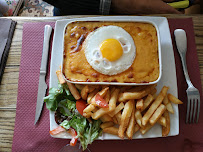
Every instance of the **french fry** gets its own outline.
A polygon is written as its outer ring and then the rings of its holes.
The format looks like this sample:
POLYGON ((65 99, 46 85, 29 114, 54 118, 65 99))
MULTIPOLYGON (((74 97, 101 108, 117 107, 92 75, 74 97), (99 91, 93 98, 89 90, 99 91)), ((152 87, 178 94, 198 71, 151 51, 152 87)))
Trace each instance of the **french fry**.
POLYGON ((153 96, 155 93, 156 95, 157 90, 155 87, 151 92, 150 94, 153 96))
POLYGON ((114 123, 112 122, 105 122, 100 125, 100 126, 102 129, 114 126, 114 123))
POLYGON ((183 104, 183 102, 171 94, 168 94, 168 97, 169 101, 170 101, 176 104, 183 104))
POLYGON ((116 88, 115 87, 111 87, 110 91, 111 97, 116 88))
POLYGON ((65 84, 66 82, 63 77, 61 70, 57 70, 56 73, 58 79, 60 84, 65 84))
POLYGON ((135 120, 140 127, 142 128, 143 127, 142 122, 142 116, 140 111, 139 110, 135 110, 135 120))
POLYGON ((109 89, 104 97, 104 99, 108 104, 111 96, 110 91, 109 89))
POLYGON ((165 137, 169 134, 170 130, 170 117, 168 111, 165 111, 163 115, 166 119, 166 127, 162 126, 162 136, 165 137))
POLYGON ((138 124, 135 124, 134 131, 134 135, 140 128, 138 124))
POLYGON ((85 86, 80 84, 75 84, 75 85, 78 90, 82 90, 85 86))
POLYGON ((109 110, 112 111, 116 108, 116 104, 118 97, 119 92, 120 90, 118 88, 116 89, 115 90, 112 94, 109 102, 109 110))
POLYGON ((92 118, 96 120, 97 120, 102 116, 108 113, 109 113, 109 108, 101 108, 99 109, 95 112, 93 113, 92 118))
POLYGON ((132 139, 134 133, 135 121, 135 106, 133 106, 133 108, 131 116, 129 123, 129 124, 126 131, 126 135, 128 139, 132 139))
POLYGON ((121 119, 121 123, 119 127, 118 136, 123 139, 124 137, 124 133, 128 125, 130 119, 134 104, 134 100, 129 100, 125 105, 125 106, 123 110, 121 119))
POLYGON ((171 102, 168 100, 168 96, 165 96, 165 97, 163 101, 164 105, 165 105, 167 110, 171 113, 175 113, 174 112, 171 102))
POLYGON ((114 124, 118 124, 118 122, 116 118, 117 117, 112 117, 114 124))
POLYGON ((122 116, 121 112, 122 111, 118 112, 115 116, 119 125, 120 125, 121 117, 122 116))
POLYGON ((157 122, 161 125, 165 127, 166 127, 166 118, 162 116, 158 119, 158 121, 157 122))
POLYGON ((107 122, 112 121, 113 123, 113 119, 107 114, 106 114, 101 117, 100 118, 101 121, 103 122, 107 122))
POLYGON ((89 104, 83 111, 83 113, 87 113, 92 111, 96 108, 93 104, 89 104))
POLYGON ((165 111, 166 109, 166 108, 162 103, 156 110, 149 120, 150 124, 153 125, 155 124, 165 111))
POLYGON ((90 102, 94 105, 97 106, 96 102, 95 101, 96 95, 98 94, 103 98, 106 94, 109 89, 109 87, 106 87, 104 88, 100 91, 92 98, 90 102))
POLYGON ((89 89, 88 85, 84 85, 86 86, 82 88, 84 89, 81 90, 81 96, 83 100, 87 100, 87 96, 88 96, 89 89))
POLYGON ((87 103, 90 104, 91 103, 91 99, 98 93, 99 89, 96 89, 88 95, 87 99, 87 103))
POLYGON ((127 102, 129 100, 124 99, 123 93, 121 93, 117 96, 119 96, 118 99, 119 102, 127 102))
POLYGON ((113 111, 108 114, 112 117, 124 108, 124 105, 122 101, 113 111))
POLYGON ((144 100, 143 99, 139 99, 138 101, 137 99, 136 108, 136 109, 141 110, 144 108, 144 100))
POLYGON ((150 93, 156 86, 157 85, 150 85, 152 86, 147 86, 146 89, 138 92, 124 92, 123 95, 123 99, 127 100, 134 99, 140 99, 144 97, 150 93))
POLYGON ((104 127, 103 132, 115 135, 118 135, 118 131, 119 129, 115 127, 108 127, 106 128, 105 129, 104 127))
POLYGON ((94 114, 98 109, 99 111, 99 107, 95 107, 92 111, 94 114))
POLYGON ((91 117, 93 113, 91 112, 87 112, 89 113, 83 113, 83 116, 87 118, 90 118, 91 117))
POLYGON ((142 108, 141 112, 145 110, 152 102, 154 98, 153 97, 150 93, 144 101, 143 104, 143 110, 142 108))
POLYGON ((67 82, 67 84, 71 93, 76 100, 79 100, 81 98, 80 94, 74 84, 67 82))
POLYGON ((153 126, 150 124, 148 122, 144 128, 140 128, 141 135, 142 134, 144 134, 150 130, 153 126))
POLYGON ((165 86, 164 86, 159 94, 155 100, 147 111, 144 115, 142 119, 142 125, 143 125, 145 126, 149 120, 149 119, 158 107, 162 102, 167 93, 167 92, 169 88, 165 86))

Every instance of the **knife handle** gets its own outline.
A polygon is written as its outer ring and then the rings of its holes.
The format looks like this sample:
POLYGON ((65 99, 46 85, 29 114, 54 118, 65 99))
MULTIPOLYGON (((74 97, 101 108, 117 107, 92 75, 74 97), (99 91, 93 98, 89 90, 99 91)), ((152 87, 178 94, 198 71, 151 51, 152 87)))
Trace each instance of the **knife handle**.
POLYGON ((52 27, 49 25, 45 25, 44 31, 44 35, 43 48, 42 58, 41 62, 40 73, 46 74, 47 67, 47 63, 49 48, 49 42, 52 30, 52 27))

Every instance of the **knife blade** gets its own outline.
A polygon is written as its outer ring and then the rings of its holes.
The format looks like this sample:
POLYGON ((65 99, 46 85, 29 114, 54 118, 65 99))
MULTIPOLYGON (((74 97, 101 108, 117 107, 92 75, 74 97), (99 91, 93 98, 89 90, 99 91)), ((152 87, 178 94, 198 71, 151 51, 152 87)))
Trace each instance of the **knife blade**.
POLYGON ((45 79, 47 71, 48 51, 49 53, 49 42, 52 30, 52 27, 49 25, 45 25, 44 29, 44 33, 43 50, 41 63, 40 72, 38 88, 37 102, 36 107, 35 119, 35 123, 33 124, 36 124, 40 117, 43 106, 44 101, 43 99, 46 93, 47 87, 47 83, 46 85, 45 79))

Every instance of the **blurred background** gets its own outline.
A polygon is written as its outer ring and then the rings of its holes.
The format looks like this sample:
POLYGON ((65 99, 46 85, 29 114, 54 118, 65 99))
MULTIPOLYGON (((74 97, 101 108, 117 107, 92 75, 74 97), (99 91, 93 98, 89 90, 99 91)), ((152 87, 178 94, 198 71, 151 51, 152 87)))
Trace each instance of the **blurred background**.
MULTIPOLYGON (((41 0, 0 0, 0 16, 21 16, 38 17, 53 16, 53 6, 41 0), (6 13, 1 13, 1 11, 5 8, 1 7, 4 5, 9 6, 6 13), (17 9, 16 10, 16 11, 13 10, 17 9), (5 4, 2 4, 3 3, 5 4)), ((203 0, 199 0, 201 1, 200 4, 197 4, 189 8, 185 9, 185 14, 203 14, 203 0)))

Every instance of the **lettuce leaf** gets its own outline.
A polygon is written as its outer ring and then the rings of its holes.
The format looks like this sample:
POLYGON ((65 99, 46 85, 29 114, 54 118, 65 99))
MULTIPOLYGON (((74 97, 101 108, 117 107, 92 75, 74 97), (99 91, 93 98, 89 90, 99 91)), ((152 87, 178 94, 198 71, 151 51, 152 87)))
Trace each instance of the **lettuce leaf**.
POLYGON ((44 101, 46 104, 47 109, 51 110, 52 111, 56 111, 56 110, 58 107, 59 102, 65 99, 69 99, 71 101, 75 101, 74 97, 73 97, 68 88, 67 84, 62 84, 64 85, 59 84, 58 87, 59 88, 50 88, 49 91, 49 95, 45 97, 44 96, 44 101))
POLYGON ((69 121, 65 120, 64 120, 60 125, 64 127, 65 129, 69 129, 71 127, 75 129, 77 133, 77 135, 80 140, 82 146, 84 151, 87 147, 89 143, 90 144, 101 135, 102 129, 100 127, 101 121, 99 120, 93 120, 92 124, 91 122, 90 124, 87 119, 82 116, 76 115, 69 121))

